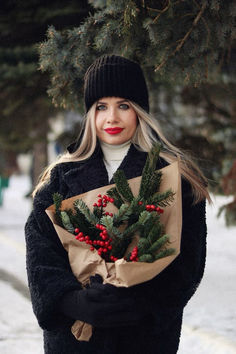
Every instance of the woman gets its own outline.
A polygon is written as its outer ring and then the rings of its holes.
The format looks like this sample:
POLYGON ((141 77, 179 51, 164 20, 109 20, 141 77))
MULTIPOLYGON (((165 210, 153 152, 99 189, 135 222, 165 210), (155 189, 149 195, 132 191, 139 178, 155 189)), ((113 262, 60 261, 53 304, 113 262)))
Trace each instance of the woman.
POLYGON ((183 309, 197 288, 202 277, 205 263, 206 244, 205 199, 209 199, 205 178, 196 166, 178 149, 168 142, 155 122, 149 115, 148 92, 142 70, 137 63, 116 55, 106 55, 97 59, 88 69, 85 76, 84 96, 87 112, 83 133, 77 143, 71 145, 66 153, 53 165, 46 170, 34 192, 34 207, 26 225, 27 261, 28 280, 34 311, 40 325, 44 330, 44 353, 55 354, 91 353, 110 354, 132 353, 169 354, 177 353, 180 337, 183 309), (141 175, 147 154, 156 140, 162 142, 163 147, 156 169, 164 167, 179 155, 181 160, 183 219, 181 253, 165 270, 152 280, 127 289, 118 289, 112 286, 102 284, 102 280, 96 276, 91 278, 90 288, 83 289, 72 273, 66 253, 45 212, 46 208, 53 203, 52 194, 58 191, 64 199, 113 183, 112 176, 118 167, 123 170, 128 179, 141 175), (81 320, 93 325, 93 335, 89 342, 79 342, 72 336, 70 328, 75 320, 81 320))

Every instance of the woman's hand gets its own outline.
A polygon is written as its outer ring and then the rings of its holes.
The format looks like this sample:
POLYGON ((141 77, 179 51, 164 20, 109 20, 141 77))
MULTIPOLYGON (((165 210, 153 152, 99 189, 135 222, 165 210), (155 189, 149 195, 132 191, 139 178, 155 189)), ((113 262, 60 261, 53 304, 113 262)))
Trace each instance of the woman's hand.
POLYGON ((76 320, 80 320, 90 324, 96 327, 109 327, 124 326, 137 325, 139 322, 145 315, 144 311, 138 311, 136 300, 133 298, 125 296, 119 296, 119 289, 109 284, 102 284, 102 278, 97 275, 90 278, 90 286, 87 288, 82 290, 78 290, 70 292, 63 297, 61 304, 61 311, 66 315, 76 320))

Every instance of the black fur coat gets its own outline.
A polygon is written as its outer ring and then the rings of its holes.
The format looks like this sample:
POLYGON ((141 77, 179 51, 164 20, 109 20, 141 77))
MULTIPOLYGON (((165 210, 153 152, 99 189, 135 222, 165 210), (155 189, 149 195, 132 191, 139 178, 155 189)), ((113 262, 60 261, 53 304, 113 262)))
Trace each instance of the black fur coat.
MULTIPOLYGON (((188 182, 182 179, 183 215, 183 223, 181 247, 181 253, 165 270, 152 280, 128 289, 133 296, 143 298, 150 307, 150 317, 149 322, 127 328, 123 327, 103 330, 95 328, 90 342, 79 342, 72 336, 70 328, 73 322, 59 311, 60 301, 64 294, 72 290, 81 288, 70 268, 67 255, 45 211, 48 206, 52 204, 52 194, 59 191, 65 199, 108 184, 108 175, 104 163, 101 149, 98 147, 90 159, 84 162, 74 162, 58 164, 52 171, 50 182, 35 196, 33 210, 26 224, 27 266, 28 280, 34 312, 40 325, 44 330, 44 348, 46 354, 151 354, 175 354, 178 349, 181 328, 183 309, 196 290, 202 277, 205 263, 206 249, 205 201, 192 205, 192 197, 191 188, 188 182)), ((141 175, 146 158, 146 153, 138 151, 132 144, 120 167, 124 170, 127 179, 141 175)), ((157 168, 165 167, 166 163, 160 158, 157 168)))

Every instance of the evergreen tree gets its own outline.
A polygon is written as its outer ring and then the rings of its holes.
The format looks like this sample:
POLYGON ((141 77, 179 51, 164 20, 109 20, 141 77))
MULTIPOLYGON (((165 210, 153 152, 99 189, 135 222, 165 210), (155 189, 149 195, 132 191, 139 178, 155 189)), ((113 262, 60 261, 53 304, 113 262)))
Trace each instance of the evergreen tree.
POLYGON ((49 130, 48 120, 56 111, 49 99, 46 91, 49 82, 47 74, 41 74, 38 68, 38 58, 37 45, 45 38, 45 34, 48 26, 52 24, 59 30, 81 24, 81 20, 88 15, 88 12, 91 8, 86 1, 58 1, 54 0, 49 2, 44 0, 26 1, 6 1, 1 1, 0 15, 1 19, 0 24, 0 110, 1 114, 0 121, 0 146, 1 154, 9 155, 10 150, 16 153, 33 150, 35 157, 35 163, 38 167, 34 174, 36 179, 46 163, 47 152, 46 148, 47 134, 49 130))
POLYGON ((220 2, 216 0, 186 1, 174 1, 166 0, 160 1, 122 0, 118 2, 110 1, 90 1, 98 10, 92 15, 88 16, 80 26, 62 33, 58 32, 52 26, 48 31, 48 40, 42 44, 40 51, 41 71, 50 70, 52 81, 50 92, 55 104, 71 107, 78 107, 78 98, 82 93, 82 80, 85 69, 94 60, 97 55, 104 53, 114 53, 123 55, 139 62, 147 72, 147 76, 163 82, 192 84, 196 85, 207 80, 211 81, 220 80, 219 69, 229 60, 231 49, 234 44, 234 23, 236 10, 233 1, 220 2))

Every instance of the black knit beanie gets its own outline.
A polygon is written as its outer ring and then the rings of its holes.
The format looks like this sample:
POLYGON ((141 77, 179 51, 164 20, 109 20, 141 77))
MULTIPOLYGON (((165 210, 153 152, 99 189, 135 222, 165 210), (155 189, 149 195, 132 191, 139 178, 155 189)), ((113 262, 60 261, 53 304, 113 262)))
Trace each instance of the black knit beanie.
POLYGON ((103 97, 121 97, 135 102, 145 110, 149 112, 148 92, 144 76, 141 67, 135 62, 120 56, 114 55, 103 55, 95 60, 95 61, 88 69, 84 78, 84 97, 86 109, 88 111, 95 101, 103 97))

